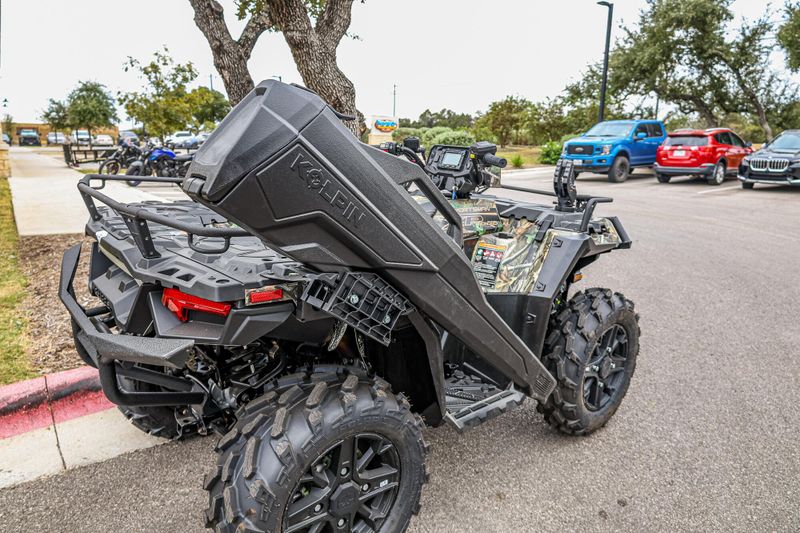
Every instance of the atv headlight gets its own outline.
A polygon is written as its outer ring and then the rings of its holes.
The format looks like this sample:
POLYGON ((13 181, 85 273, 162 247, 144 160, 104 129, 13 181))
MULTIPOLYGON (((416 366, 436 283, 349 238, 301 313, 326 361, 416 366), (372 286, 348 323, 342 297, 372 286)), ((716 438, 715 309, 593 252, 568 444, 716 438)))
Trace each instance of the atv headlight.
POLYGON ((609 155, 612 147, 612 145, 603 145, 601 151, 602 155, 609 155))

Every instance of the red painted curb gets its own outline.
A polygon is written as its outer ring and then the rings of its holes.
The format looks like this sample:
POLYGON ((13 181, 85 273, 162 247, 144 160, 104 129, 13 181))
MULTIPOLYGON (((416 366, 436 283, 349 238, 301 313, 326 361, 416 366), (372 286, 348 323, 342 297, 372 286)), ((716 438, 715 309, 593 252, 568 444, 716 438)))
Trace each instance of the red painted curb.
POLYGON ((7 415, 22 409, 32 409, 39 405, 47 402, 48 391, 52 402, 80 391, 97 391, 101 389, 97 370, 87 365, 76 369, 50 374, 45 376, 0 387, 0 416, 7 415))
POLYGON ((86 415, 115 407, 107 399, 101 389, 97 370, 87 366, 71 370, 52 374, 26 381, 0 387, 0 439, 6 438, 49 426, 86 415))

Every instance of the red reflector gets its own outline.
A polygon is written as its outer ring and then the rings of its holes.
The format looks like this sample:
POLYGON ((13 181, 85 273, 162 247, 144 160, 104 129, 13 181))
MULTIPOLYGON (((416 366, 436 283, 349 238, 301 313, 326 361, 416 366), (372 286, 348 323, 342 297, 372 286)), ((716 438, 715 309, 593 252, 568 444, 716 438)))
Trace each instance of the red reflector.
POLYGON ((184 293, 176 289, 168 288, 164 288, 162 296, 162 301, 163 305, 177 316, 179 320, 184 322, 188 320, 188 311, 200 311, 227 317, 231 308, 231 304, 216 302, 184 293))
POLYGON ((246 296, 246 304, 251 305, 273 301, 280 300, 284 297, 283 288, 272 286, 268 286, 258 289, 247 291, 246 296))

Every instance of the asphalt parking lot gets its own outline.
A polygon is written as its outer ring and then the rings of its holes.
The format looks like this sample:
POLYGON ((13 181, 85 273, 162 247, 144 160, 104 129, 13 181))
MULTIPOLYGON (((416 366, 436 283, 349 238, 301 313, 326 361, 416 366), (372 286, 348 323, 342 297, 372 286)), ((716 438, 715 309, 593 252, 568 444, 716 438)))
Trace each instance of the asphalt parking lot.
MULTIPOLYGON (((532 402, 461 436, 448 427, 428 430, 430 482, 423 493, 421 514, 412 522, 411 532, 607 531, 800 531, 800 414, 796 404, 800 383, 799 270, 800 266, 800 188, 758 186, 746 192, 733 179, 718 187, 682 179, 659 185, 651 175, 636 172, 626 184, 609 185, 603 177, 580 177, 578 192, 614 196, 614 204, 599 206, 598 214, 618 214, 635 243, 631 250, 611 253, 584 271, 583 287, 607 286, 634 300, 641 317, 641 352, 629 393, 612 422, 590 437, 570 438, 554 433, 536 412, 532 402)), ((166 444, 0 491, 0 525, 4 531, 201 531, 205 498, 201 478, 213 461, 213 438, 166 444)), ((549 171, 536 170, 508 176, 506 183, 549 189, 549 171)))

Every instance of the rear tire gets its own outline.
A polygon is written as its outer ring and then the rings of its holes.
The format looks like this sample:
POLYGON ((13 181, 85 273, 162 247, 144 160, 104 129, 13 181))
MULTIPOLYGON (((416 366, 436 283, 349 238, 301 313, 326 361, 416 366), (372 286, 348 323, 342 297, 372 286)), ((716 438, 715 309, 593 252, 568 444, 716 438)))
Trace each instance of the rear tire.
POLYGON ((424 462, 427 448, 422 435, 423 422, 419 416, 411 413, 409 403, 402 394, 394 395, 385 381, 346 373, 343 367, 316 367, 313 374, 296 374, 280 378, 267 393, 244 407, 234 428, 219 441, 217 467, 205 477, 204 486, 210 495, 206 526, 227 533, 242 531, 261 532, 325 531, 404 532, 412 515, 418 511, 422 486, 427 480, 424 462))
POLYGON ((640 331, 633 303, 622 295, 607 289, 589 289, 575 295, 563 310, 552 319, 545 345, 543 363, 557 380, 557 386, 546 402, 537 406, 549 424, 563 433, 574 435, 586 435, 604 426, 614 414, 624 398, 634 372, 639 348, 640 331))
MULTIPOLYGON (((134 426, 142 431, 151 435, 168 439, 176 439, 181 436, 175 415, 174 408, 157 406, 143 407, 121 406, 117 407, 134 426)), ((118 383, 121 390, 125 392, 160 392, 163 390, 156 386, 121 376, 117 376, 118 383)))
POLYGON ((669 183, 671 179, 671 176, 660 173, 656 173, 656 177, 658 182, 661 183, 669 183))
POLYGON ((626 181, 630 174, 630 163, 626 156, 617 156, 612 164, 611 168, 609 169, 608 178, 609 182, 616 183, 621 183, 626 181))
POLYGON ((713 170, 711 175, 707 179, 707 183, 711 185, 719 186, 724 182, 727 170, 726 165, 724 161, 718 161, 713 170))

